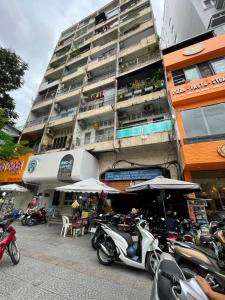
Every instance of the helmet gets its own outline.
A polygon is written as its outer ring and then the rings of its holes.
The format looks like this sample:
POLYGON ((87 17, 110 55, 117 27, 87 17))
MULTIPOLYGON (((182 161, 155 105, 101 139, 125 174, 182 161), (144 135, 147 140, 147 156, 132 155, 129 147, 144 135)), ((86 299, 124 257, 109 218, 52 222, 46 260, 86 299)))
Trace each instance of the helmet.
POLYGON ((136 250, 133 246, 129 246, 127 250, 127 255, 130 257, 134 257, 136 254, 136 250))

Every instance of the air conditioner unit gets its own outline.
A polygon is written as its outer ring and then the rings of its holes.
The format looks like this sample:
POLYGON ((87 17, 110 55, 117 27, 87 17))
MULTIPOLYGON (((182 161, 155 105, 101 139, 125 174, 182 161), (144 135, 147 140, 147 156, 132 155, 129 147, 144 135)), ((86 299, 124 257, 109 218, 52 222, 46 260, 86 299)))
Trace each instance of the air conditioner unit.
POLYGON ((53 137, 54 135, 54 133, 52 129, 48 128, 46 130, 46 134, 49 136, 53 137))

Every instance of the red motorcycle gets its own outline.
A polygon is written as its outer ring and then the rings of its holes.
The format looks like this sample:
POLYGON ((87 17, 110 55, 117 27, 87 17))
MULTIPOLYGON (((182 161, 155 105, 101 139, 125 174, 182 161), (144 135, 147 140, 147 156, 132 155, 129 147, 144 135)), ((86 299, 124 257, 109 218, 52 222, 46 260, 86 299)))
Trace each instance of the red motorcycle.
POLYGON ((10 225, 13 221, 13 219, 8 219, 1 222, 0 223, 1 232, 0 233, 0 259, 1 259, 5 251, 6 250, 13 263, 15 265, 19 263, 20 257, 20 253, 16 243, 16 233, 15 229, 11 226, 10 225))

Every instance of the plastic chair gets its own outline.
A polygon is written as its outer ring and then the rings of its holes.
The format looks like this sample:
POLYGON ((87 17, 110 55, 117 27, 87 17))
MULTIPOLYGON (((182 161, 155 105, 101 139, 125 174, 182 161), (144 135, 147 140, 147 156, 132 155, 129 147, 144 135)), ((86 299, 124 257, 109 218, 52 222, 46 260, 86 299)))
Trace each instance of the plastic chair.
POLYGON ((71 232, 72 235, 72 223, 69 222, 69 218, 66 216, 62 216, 62 220, 63 224, 61 232, 61 236, 63 235, 65 238, 68 228, 70 228, 71 232))

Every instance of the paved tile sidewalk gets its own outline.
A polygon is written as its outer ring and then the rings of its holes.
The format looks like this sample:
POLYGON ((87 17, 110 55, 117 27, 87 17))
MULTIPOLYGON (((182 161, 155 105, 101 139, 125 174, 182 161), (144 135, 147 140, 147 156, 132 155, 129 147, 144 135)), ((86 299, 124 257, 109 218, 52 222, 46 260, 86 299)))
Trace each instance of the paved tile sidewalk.
POLYGON ((37 300, 35 299, 48 300, 76 299, 83 300, 127 300, 149 300, 152 283, 151 279, 148 273, 144 271, 138 270, 119 264, 115 264, 109 267, 101 266, 97 259, 96 252, 91 248, 89 235, 75 239, 69 238, 63 238, 59 236, 60 227, 56 225, 52 225, 49 227, 45 225, 40 225, 32 227, 24 227, 18 224, 16 225, 18 244, 21 251, 21 262, 14 267, 6 254, 0 264, 0 280, 1 284, 0 295, 0 300, 37 300))

